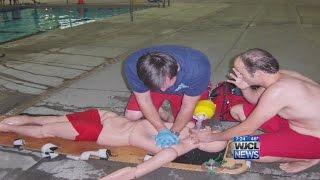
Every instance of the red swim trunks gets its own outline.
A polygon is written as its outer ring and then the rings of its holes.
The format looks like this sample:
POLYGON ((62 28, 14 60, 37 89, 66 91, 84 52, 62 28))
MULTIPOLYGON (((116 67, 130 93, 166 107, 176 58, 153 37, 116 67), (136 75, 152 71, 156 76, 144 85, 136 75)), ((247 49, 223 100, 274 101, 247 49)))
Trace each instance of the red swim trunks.
MULTIPOLYGON (((292 130, 289 126, 288 120, 284 119, 279 116, 275 116, 269 120, 260 127, 266 133, 261 135, 260 136, 260 155, 263 156, 284 157, 300 159, 320 159, 320 138, 318 138, 311 136, 300 134, 292 130)), ((246 102, 243 107, 246 118, 254 110, 255 106, 246 102)))
MULTIPOLYGON (((157 92, 150 92, 151 98, 156 109, 158 110, 162 105, 165 100, 168 100, 171 104, 172 113, 175 118, 179 112, 181 107, 183 96, 184 95, 166 94, 165 94, 157 92)), ((127 107, 128 110, 140 111, 140 107, 139 107, 138 103, 134 94, 132 94, 128 102, 127 107)), ((201 96, 200 98, 201 100, 206 99, 208 99, 209 93, 209 91, 205 91, 201 96)), ((208 87, 208 90, 210 90, 210 87, 208 87)))
POLYGON ((103 126, 101 123, 100 116, 97 108, 84 111, 66 115, 66 116, 70 122, 79 134, 75 139, 77 141, 95 141, 97 140, 99 135, 102 130, 103 126))

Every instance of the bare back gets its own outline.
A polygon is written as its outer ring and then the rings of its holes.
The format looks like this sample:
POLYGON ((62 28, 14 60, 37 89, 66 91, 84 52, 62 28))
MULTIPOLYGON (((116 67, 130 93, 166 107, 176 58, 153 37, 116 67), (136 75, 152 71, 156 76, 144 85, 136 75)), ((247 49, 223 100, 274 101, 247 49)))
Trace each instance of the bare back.
POLYGON ((291 71, 280 71, 281 77, 278 82, 271 86, 275 85, 283 90, 280 98, 279 96, 279 101, 286 105, 286 106, 279 111, 278 115, 284 118, 289 120, 290 127, 299 133, 309 135, 315 136, 320 138, 320 115, 318 112, 320 109, 320 84, 319 84, 304 76, 295 72, 291 71))

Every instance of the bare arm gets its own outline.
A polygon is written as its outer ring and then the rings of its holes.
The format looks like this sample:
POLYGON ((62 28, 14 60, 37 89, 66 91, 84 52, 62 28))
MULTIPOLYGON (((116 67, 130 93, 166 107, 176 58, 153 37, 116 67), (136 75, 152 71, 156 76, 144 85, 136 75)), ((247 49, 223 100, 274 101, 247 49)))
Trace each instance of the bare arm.
POLYGON ((178 157, 198 147, 198 144, 195 144, 193 140, 190 139, 192 138, 188 138, 183 140, 180 144, 172 146, 173 147, 163 149, 156 154, 155 156, 148 160, 140 164, 136 167, 129 167, 123 168, 110 174, 102 179, 105 180, 131 179, 138 178, 151 172, 163 166, 163 165, 172 161, 178 157))
POLYGON ((199 140, 203 142, 220 141, 229 140, 236 136, 240 136, 252 134, 256 130, 264 123, 277 114, 280 110, 286 106, 286 101, 283 97, 284 95, 281 91, 283 90, 272 87, 270 87, 261 97, 258 104, 254 110, 247 119, 240 124, 227 130, 223 132, 217 133, 205 133, 201 134, 201 132, 195 135, 199 140))
POLYGON ((257 104, 259 99, 264 91, 265 91, 265 88, 261 87, 260 87, 256 89, 254 89, 250 87, 249 87, 245 89, 242 89, 242 93, 245 99, 252 104, 257 104))
POLYGON ((150 91, 146 91, 148 92, 140 93, 134 92, 141 110, 148 121, 159 131, 165 128, 165 126, 160 117, 158 112, 154 106, 150 95, 150 91))
POLYGON ((200 96, 190 96, 184 95, 182 102, 182 105, 179 113, 178 114, 176 119, 171 129, 175 132, 180 132, 186 125, 191 119, 195 108, 196 104, 200 98, 200 96))
POLYGON ((191 139, 192 138, 188 138, 184 140, 183 141, 183 142, 177 145, 175 145, 170 148, 166 148, 162 150, 149 160, 141 164, 140 164, 136 167, 135 176, 137 178, 142 176, 155 170, 172 161, 176 159, 177 157, 182 155, 194 149, 199 145, 194 143, 191 139))
POLYGON ((277 114, 280 110, 286 106, 285 101, 283 98, 284 94, 281 91, 281 89, 277 89, 277 87, 271 87, 262 95, 260 100, 258 104, 254 110, 247 118, 247 119, 237 126, 236 126, 225 131, 220 133, 213 134, 213 138, 215 141, 218 140, 229 140, 236 136, 240 136, 252 134, 256 130, 264 123, 270 119, 277 114))

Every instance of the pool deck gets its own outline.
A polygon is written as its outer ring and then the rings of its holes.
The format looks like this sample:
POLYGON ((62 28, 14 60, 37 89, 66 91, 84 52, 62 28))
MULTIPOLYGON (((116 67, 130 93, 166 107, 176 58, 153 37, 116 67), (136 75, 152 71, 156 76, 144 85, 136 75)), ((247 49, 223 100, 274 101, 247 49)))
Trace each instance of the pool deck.
MULTIPOLYGON (((179 44, 193 47, 202 51, 210 58, 213 72, 212 79, 217 82, 225 79, 232 57, 241 52, 250 48, 259 47, 269 50, 279 61, 282 68, 296 70, 318 81, 320 76, 320 61, 318 55, 320 48, 320 1, 314 0, 241 0, 175 0, 170 8, 152 8, 135 12, 134 22, 130 22, 129 14, 120 15, 103 21, 62 30, 58 29, 0 45, 0 54, 5 53, 5 57, 0 58, 0 112, 4 114, 30 114, 34 115, 49 114, 59 115, 92 107, 110 110, 122 115, 130 93, 123 79, 121 68, 124 58, 133 51, 143 47, 159 44, 179 44)), ((129 164, 109 162, 99 160, 75 161, 61 157, 53 160, 41 159, 38 152, 19 151, 6 148, 0 148, 0 179, 96 179, 129 164)), ((295 174, 286 174, 278 168, 278 163, 264 164, 254 162, 252 168, 246 173, 239 175, 211 175, 203 173, 162 168, 139 179, 273 179, 320 179, 320 166, 318 165, 306 171, 295 174)))

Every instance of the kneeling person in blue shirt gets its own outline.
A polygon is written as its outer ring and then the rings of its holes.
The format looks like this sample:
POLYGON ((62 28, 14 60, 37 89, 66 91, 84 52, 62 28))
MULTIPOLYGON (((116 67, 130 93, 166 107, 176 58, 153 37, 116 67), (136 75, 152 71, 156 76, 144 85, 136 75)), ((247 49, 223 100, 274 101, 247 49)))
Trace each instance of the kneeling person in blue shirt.
POLYGON ((164 148, 179 143, 179 133, 192 118, 193 112, 196 104, 199 99, 207 99, 209 94, 208 89, 210 82, 211 70, 211 66, 206 55, 199 51, 188 47, 173 45, 160 45, 139 50, 130 55, 125 61, 124 68, 124 72, 128 83, 133 93, 129 100, 125 114, 125 117, 131 120, 136 120, 140 119, 144 116, 157 129, 158 133, 155 139, 158 146, 164 148), (171 104, 173 117, 175 118, 174 123, 171 129, 167 129, 164 123, 161 119, 171 119, 163 113, 162 106, 164 100, 168 100, 171 104))

